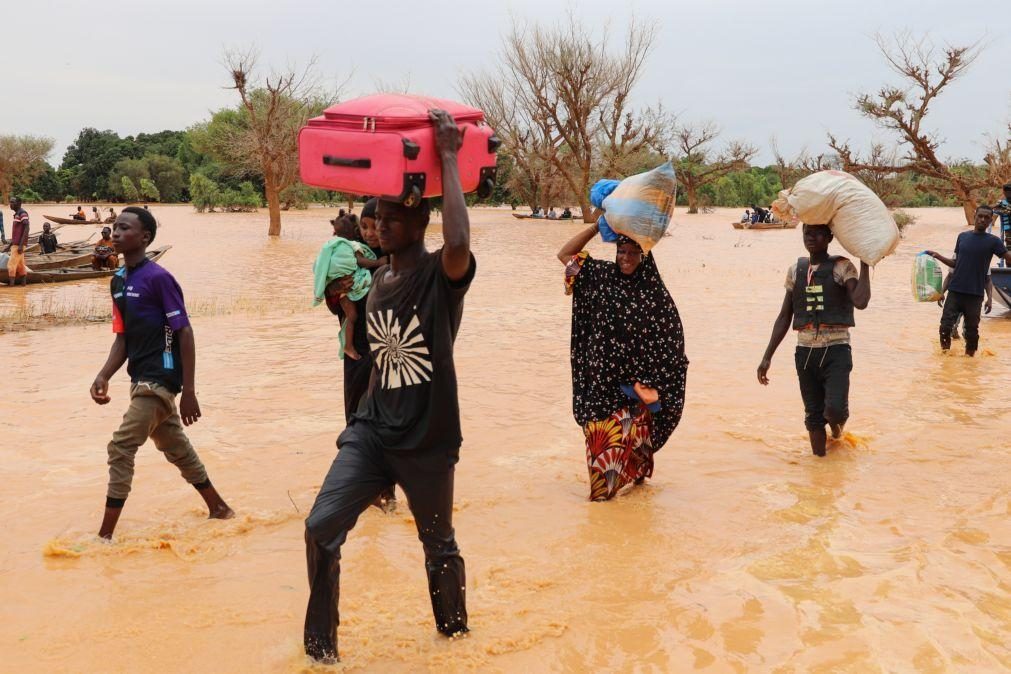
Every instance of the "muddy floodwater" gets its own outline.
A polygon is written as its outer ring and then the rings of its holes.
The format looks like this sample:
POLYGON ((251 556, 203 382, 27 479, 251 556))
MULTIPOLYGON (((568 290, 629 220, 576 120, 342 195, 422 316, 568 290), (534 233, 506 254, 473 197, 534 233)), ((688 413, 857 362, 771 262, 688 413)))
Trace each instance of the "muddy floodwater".
MULTIPOLYGON (((467 298, 457 349, 464 441, 457 473, 455 525, 467 568, 471 635, 449 642, 434 631, 420 545, 409 512, 365 512, 344 548, 340 668, 348 671, 889 672, 993 672, 1011 668, 1011 318, 999 304, 982 322, 979 357, 942 353, 937 345, 938 306, 913 302, 910 287, 912 257, 926 247, 949 253, 962 226, 958 209, 922 209, 897 252, 874 269, 871 307, 857 315, 848 435, 821 460, 809 454, 790 336, 776 355, 766 389, 754 377, 781 300, 786 269, 803 251, 800 231, 735 232, 736 209, 689 217, 679 208, 671 235, 656 248, 657 263, 681 311, 691 363, 683 423, 657 457, 654 479, 609 503, 589 503, 582 434, 570 415, 569 304, 555 251, 583 225, 515 220, 506 209, 472 211, 477 277, 467 298)), ((322 307, 311 308, 311 264, 335 211, 286 212, 282 238, 267 240, 265 214, 196 214, 187 206, 158 206, 158 243, 174 246, 161 262, 178 277, 194 315, 201 421, 188 431, 216 486, 239 514, 229 522, 206 522, 199 497, 150 444, 139 451, 134 487, 112 545, 95 542, 107 484, 106 445, 128 404, 125 368, 111 383, 112 404, 99 408, 87 393, 113 339, 106 321, 0 334, 3 541, 0 562, 0 670, 15 672, 314 672, 300 652, 307 590, 302 521, 335 454, 343 407, 336 320, 322 307)), ((0 290, 0 312, 108 312, 107 280, 0 290)), ((87 237, 93 226, 61 229, 63 240, 87 237)), ((52 207, 29 208, 35 229, 52 207)), ((429 247, 440 245, 440 227, 431 225, 429 247)), ((611 257, 613 249, 594 242, 592 254, 611 257)))

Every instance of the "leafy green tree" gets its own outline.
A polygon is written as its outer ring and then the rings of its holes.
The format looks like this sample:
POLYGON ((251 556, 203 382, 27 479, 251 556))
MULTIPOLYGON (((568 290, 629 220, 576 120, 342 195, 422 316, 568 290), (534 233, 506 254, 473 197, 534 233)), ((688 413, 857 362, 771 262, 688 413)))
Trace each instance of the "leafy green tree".
POLYGON ((138 188, 130 178, 124 175, 121 179, 122 192, 125 198, 129 202, 134 202, 139 200, 140 196, 138 188))
POLYGON ((45 201, 43 197, 30 188, 23 188, 18 194, 23 201, 29 203, 39 203, 45 201))
POLYGON ((194 173, 190 175, 189 188, 191 203, 198 212, 203 212, 208 209, 213 211, 220 197, 220 189, 216 182, 201 173, 194 173))
POLYGON ((35 174, 34 178, 26 181, 22 179, 14 182, 13 193, 21 195, 23 199, 28 190, 39 196, 39 201, 60 201, 66 193, 61 183, 57 171, 45 161, 40 160, 28 173, 35 174))
POLYGON ((128 137, 127 140, 132 141, 135 147, 138 156, 157 155, 164 155, 170 157, 176 157, 179 150, 184 141, 186 132, 177 130, 166 130, 152 134, 141 133, 135 137, 128 137))
POLYGON ((241 184, 239 189, 228 189, 221 192, 218 199, 217 205, 226 210, 236 212, 251 212, 262 206, 262 197, 252 182, 246 181, 241 184))
POLYGON ((138 156, 132 144, 111 130, 99 131, 93 128, 84 128, 79 134, 76 140, 68 148, 64 156, 61 169, 75 169, 69 189, 83 198, 107 199, 111 197, 108 175, 115 165, 122 159, 138 156))
POLYGON ((717 180, 713 186, 712 195, 712 204, 721 207, 745 207, 753 205, 768 206, 776 197, 782 188, 777 175, 759 167, 753 167, 746 170, 730 173, 717 180))
POLYGON ((64 197, 73 195, 73 185, 82 168, 75 167, 73 168, 58 168, 56 172, 57 178, 59 182, 61 193, 64 197))
POLYGON ((161 154, 150 154, 145 157, 150 178, 155 184, 160 195, 160 200, 164 202, 177 202, 181 200, 186 186, 185 169, 181 162, 173 156, 161 154))
POLYGON ((280 192, 281 210, 305 210, 312 201, 317 200, 318 195, 315 189, 299 181, 297 181, 280 192))
POLYGON ((158 188, 154 182, 147 178, 141 178, 139 189, 140 194, 146 199, 156 201, 160 201, 161 197, 158 188))
POLYGON ((254 186, 252 182, 246 181, 240 185, 239 193, 243 202, 252 206, 258 208, 263 206, 263 198, 258 189, 254 186))
POLYGON ((175 157, 182 165, 187 176, 191 176, 195 173, 199 173, 212 180, 222 187, 238 187, 242 180, 228 174, 223 166, 203 150, 207 143, 205 137, 208 123, 204 122, 190 127, 185 131, 175 157))
POLYGON ((111 197, 130 201, 138 199, 138 195, 130 196, 123 178, 128 178, 130 185, 134 187, 136 192, 136 186, 140 185, 141 180, 151 178, 146 159, 125 158, 118 161, 110 172, 108 181, 109 185, 108 193, 111 197))

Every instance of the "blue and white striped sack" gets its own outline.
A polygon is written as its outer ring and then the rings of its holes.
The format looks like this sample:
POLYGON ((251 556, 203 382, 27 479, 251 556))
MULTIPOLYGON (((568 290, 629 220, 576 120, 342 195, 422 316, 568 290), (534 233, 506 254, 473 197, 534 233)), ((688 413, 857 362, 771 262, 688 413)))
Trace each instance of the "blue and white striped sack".
POLYGON ((603 201, 607 222, 613 230, 634 240, 647 252, 660 241, 670 224, 676 198, 676 176, 672 163, 668 162, 652 170, 625 178, 603 201))

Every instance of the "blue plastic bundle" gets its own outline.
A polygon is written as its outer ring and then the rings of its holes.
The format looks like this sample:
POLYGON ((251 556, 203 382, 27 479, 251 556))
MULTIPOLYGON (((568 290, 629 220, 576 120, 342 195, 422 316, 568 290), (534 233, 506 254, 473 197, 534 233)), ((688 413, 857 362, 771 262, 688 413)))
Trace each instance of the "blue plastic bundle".
POLYGON ((603 205, 611 229, 636 241, 646 253, 660 241, 669 226, 675 202, 676 190, 676 177, 672 164, 668 162, 652 170, 626 178, 604 198, 603 205))
MULTIPOLYGON (((601 179, 594 184, 590 191, 590 203, 597 208, 603 208, 604 199, 612 193, 619 185, 620 181, 612 179, 601 179)), ((609 225, 604 215, 601 215, 598 219, 597 225, 602 239, 605 242, 612 243, 617 241, 618 236, 609 225)))

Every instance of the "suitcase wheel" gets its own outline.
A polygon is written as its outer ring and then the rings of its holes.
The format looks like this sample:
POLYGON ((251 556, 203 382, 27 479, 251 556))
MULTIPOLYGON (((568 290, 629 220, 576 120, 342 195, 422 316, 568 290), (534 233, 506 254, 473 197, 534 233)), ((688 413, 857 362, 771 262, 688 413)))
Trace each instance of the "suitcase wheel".
POLYGON ((417 185, 412 185, 408 194, 403 202, 405 206, 414 208, 420 204, 422 197, 422 193, 417 185))
POLYGON ((477 194, 480 199, 486 199, 490 197, 494 189, 494 181, 490 179, 485 179, 480 182, 477 190, 477 194))
POLYGON ((480 170, 477 192, 479 199, 487 199, 493 192, 497 175, 497 167, 482 167, 480 170))

